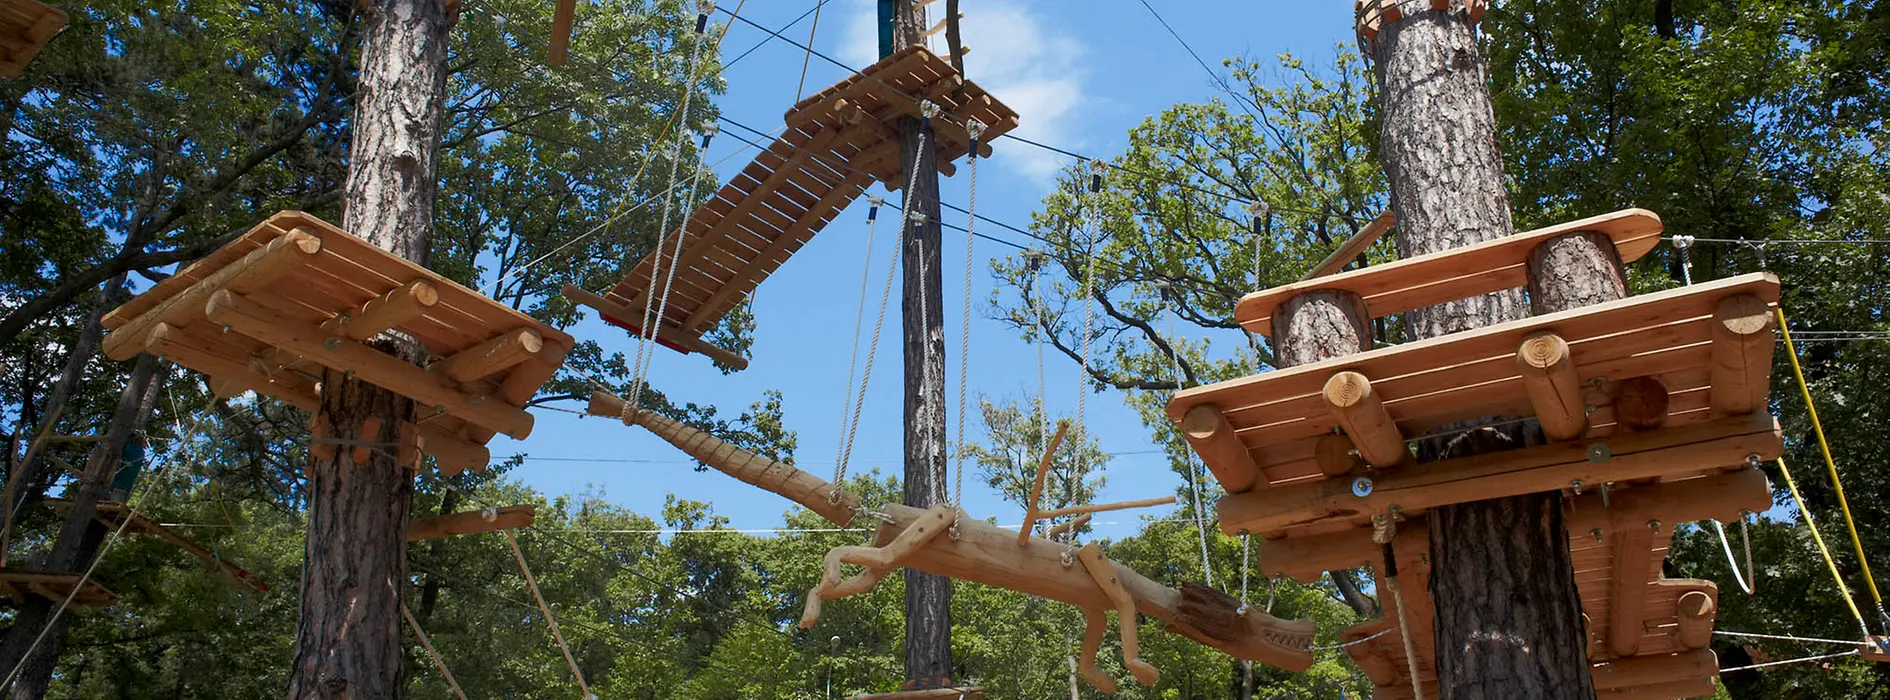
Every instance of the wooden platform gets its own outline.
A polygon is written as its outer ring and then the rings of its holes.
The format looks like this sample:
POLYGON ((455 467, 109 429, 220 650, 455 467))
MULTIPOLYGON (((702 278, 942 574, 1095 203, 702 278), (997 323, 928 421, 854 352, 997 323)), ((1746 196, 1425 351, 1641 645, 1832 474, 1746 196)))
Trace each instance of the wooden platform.
POLYGON ((785 114, 786 131, 685 222, 686 239, 679 257, 675 252, 673 234, 604 296, 567 287, 567 296, 596 310, 608 322, 642 336, 647 294, 660 289, 674 258, 680 259, 655 340, 680 352, 700 352, 736 368, 746 361, 701 339, 703 335, 876 180, 895 190, 902 185, 897 122, 922 115, 921 101, 929 101, 942 111, 930 121, 935 133, 939 170, 951 175, 952 161, 969 153, 968 119, 987 125, 978 147, 980 155, 990 155, 989 141, 1017 126, 1017 115, 971 82, 962 80, 948 62, 918 45, 896 52, 855 75, 800 102, 785 114))
POLYGON ((521 439, 531 432, 534 418, 522 407, 556 371, 574 342, 568 335, 302 212, 285 211, 106 315, 103 324, 112 330, 102 344, 109 357, 123 360, 145 350, 210 376, 220 394, 253 390, 312 411, 317 404, 317 385, 325 368, 354 372, 358 378, 415 399, 421 450, 436 457, 445 473, 484 467, 490 456, 485 444, 497 432, 521 439), (385 353, 366 342, 390 331, 416 340, 433 359, 425 368, 385 353))
MULTIPOLYGON (((132 512, 123 502, 101 501, 96 504, 93 519, 114 531, 124 524, 124 531, 153 535, 185 551, 219 572, 232 583, 258 591, 267 591, 269 586, 252 577, 248 570, 224 560, 215 552, 178 533, 174 530, 151 520, 142 514, 132 512)), ((71 511, 72 500, 60 498, 46 498, 45 505, 63 515, 71 511)))
POLYGON ((67 13, 35 0, 0 0, 0 77, 13 78, 22 76, 25 67, 56 34, 67 25, 67 13))
POLYGON ((65 600, 77 586, 78 594, 72 598, 71 605, 83 607, 97 607, 113 605, 117 600, 116 595, 94 580, 87 580, 80 586, 81 575, 77 573, 55 573, 0 570, 0 593, 16 602, 23 602, 27 595, 34 595, 58 603, 65 600))

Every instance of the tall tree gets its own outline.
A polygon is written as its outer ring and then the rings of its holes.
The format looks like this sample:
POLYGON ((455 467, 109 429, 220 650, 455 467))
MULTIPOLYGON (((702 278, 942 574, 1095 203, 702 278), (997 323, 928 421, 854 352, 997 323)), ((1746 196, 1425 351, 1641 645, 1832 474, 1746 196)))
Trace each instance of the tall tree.
MULTIPOLYGON (((936 138, 928 120, 905 118, 898 122, 906 216, 901 225, 903 350, 905 399, 903 417, 905 422, 903 504, 921 508, 937 505, 946 497, 947 438, 940 215, 936 138)), ((906 681, 916 689, 946 685, 951 668, 951 579, 906 568, 906 681)), ((881 23, 890 23, 891 42, 881 42, 883 56, 894 48, 921 44, 927 27, 925 10, 919 0, 893 0, 881 3, 881 23)))
MULTIPOLYGON (((1428 517, 1433 572, 1431 591, 1435 607, 1436 669, 1441 694, 1447 698, 1594 698, 1585 648, 1586 640, 1559 493, 1552 492, 1439 507, 1428 517)), ((1424 9, 1385 24, 1371 44, 1378 83, 1379 152, 1397 219, 1396 243, 1406 258, 1440 252, 1506 236, 1514 232, 1483 57, 1467 0, 1453 0, 1442 10, 1424 9)), ((1522 289, 1511 289, 1406 313, 1404 325, 1414 339, 1442 336, 1527 316, 1522 289)), ((1471 423, 1460 436, 1430 440, 1419 446, 1420 461, 1521 447, 1534 426, 1508 430, 1471 423)), ((1605 294, 1555 288, 1579 303, 1605 294)), ((1620 296, 1619 259, 1614 260, 1614 296, 1620 296)), ((1532 299, 1543 303, 1543 288, 1532 299)))
MULTIPOLYGON (((360 464, 352 464, 349 450, 331 450, 326 458, 311 452, 308 469, 310 508, 301 601, 302 620, 288 689, 291 698, 395 698, 400 692, 403 664, 401 649, 402 594, 406 552, 405 532, 413 490, 412 474, 396 462, 394 451, 382 449, 360 464)), ((377 246, 424 266, 430 253, 447 54, 447 30, 451 20, 446 0, 376 0, 367 7, 343 214, 343 227, 377 246)), ((399 426, 414 419, 413 401, 333 367, 324 370, 322 400, 317 416, 334 438, 392 444, 399 426), (380 426, 369 433, 366 423, 380 426)), ((417 362, 420 350, 408 341, 377 340, 382 349, 417 362)))

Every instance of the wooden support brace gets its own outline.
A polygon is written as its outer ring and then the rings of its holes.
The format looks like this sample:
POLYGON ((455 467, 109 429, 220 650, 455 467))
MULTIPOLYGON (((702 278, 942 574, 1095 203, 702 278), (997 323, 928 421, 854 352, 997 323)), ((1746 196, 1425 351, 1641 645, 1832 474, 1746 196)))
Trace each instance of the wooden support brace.
MULTIPOLYGON (((356 438, 358 442, 367 443, 383 443, 381 436, 383 421, 379 416, 371 416, 363 420, 356 438)), ((351 452, 351 463, 357 467, 371 459, 374 448, 367 444, 353 445, 351 452)))
POLYGON ((1633 527, 1631 523, 1608 536, 1609 545, 1612 552, 1608 634, 1608 649, 1616 657, 1630 657, 1637 653, 1644 633, 1643 624, 1650 578, 1654 574, 1652 552, 1653 531, 1649 526, 1633 527))
POLYGON ((1367 250, 1386 233, 1390 231, 1395 223, 1395 216, 1392 211, 1386 210, 1371 222, 1347 239, 1336 249, 1307 272, 1302 281, 1329 275, 1339 272, 1349 263, 1367 250))
POLYGON ((1042 493, 1045 486, 1048 473, 1055 453, 1064 438, 1069 426, 1068 419, 1058 421, 1056 430, 1047 446, 1036 473, 1023 521, 1019 527, 1016 544, 1020 547, 1026 546, 1030 540, 1036 521, 1042 517, 1039 507, 1042 493))
POLYGON ((1376 467, 1389 468, 1411 460, 1403 436, 1373 389, 1370 380, 1360 373, 1343 370, 1330 378, 1324 388, 1324 398, 1333 416, 1354 444, 1364 460, 1376 467))
POLYGON ((1716 687, 1709 676, 1607 690, 1597 690, 1597 700, 1672 700, 1676 698, 1690 698, 1713 697, 1716 692, 1716 687))
POLYGON ((630 330, 634 333, 671 345, 681 351, 700 353, 722 364, 737 370, 747 369, 748 359, 696 337, 664 328, 660 322, 655 330, 636 328, 633 321, 641 316, 630 308, 602 296, 594 294, 570 284, 562 286, 563 295, 578 303, 596 310, 605 320, 630 330))
POLYGON ((1714 315, 1711 327, 1712 355, 1710 405, 1715 413, 1735 415, 1754 412, 1765 408, 1775 339, 1773 315, 1767 303, 1756 296, 1742 294, 1722 299, 1714 315))
POLYGON ((547 54, 547 62, 552 66, 561 67, 565 64, 568 53, 568 47, 571 36, 576 0, 557 0, 555 6, 549 46, 547 54))
POLYGON ((1701 649, 1668 654, 1623 658, 1596 665, 1593 677, 1596 690, 1621 690, 1690 678, 1710 679, 1718 674, 1717 656, 1710 650, 1701 649))
MULTIPOLYGON (((1121 641, 1123 664, 1143 686, 1153 686, 1159 682, 1159 670, 1139 657, 1135 603, 1115 574, 1116 568, 1105 558, 1098 544, 1090 543, 1079 549, 1077 556, 1089 574, 1112 602, 1118 616, 1118 628, 1121 641)), ((1093 657, 1086 662, 1093 664, 1093 657)))
POLYGON ((1180 424, 1182 435, 1201 458, 1210 471, 1229 493, 1235 493, 1249 490, 1261 482, 1262 472, 1219 408, 1212 404, 1201 404, 1190 409, 1183 417, 1180 424))
POLYGON ((1865 660, 1890 663, 1890 637, 1868 636, 1860 647, 1860 656, 1865 660))
POLYGON ((1359 456, 1356 448, 1350 439, 1341 434, 1330 434, 1321 437, 1315 444, 1314 457, 1321 473, 1329 477, 1337 477, 1349 474, 1363 467, 1365 463, 1359 456))
POLYGON ((352 369, 363 380, 410 398, 420 404, 443 407, 445 411, 479 425, 522 440, 530 434, 535 419, 522 408, 444 387, 423 369, 355 341, 322 333, 319 328, 289 324, 256 303, 226 290, 212 295, 206 314, 211 322, 226 325, 243 334, 268 344, 285 348, 328 367, 352 369))
POLYGON ((1676 638, 1682 647, 1690 649, 1703 649, 1710 643, 1717 611, 1717 604, 1712 595, 1703 590, 1693 590, 1682 594, 1678 600, 1678 631, 1676 638))
POLYGON ((205 315, 205 304, 215 293, 226 290, 239 294, 246 294, 264 288, 289 271, 311 260, 322 248, 321 240, 303 229, 297 228, 270 241, 241 259, 227 265, 114 330, 103 340, 102 347, 109 358, 126 361, 139 353, 149 342, 149 335, 160 323, 175 326, 182 326, 205 315))
POLYGON ((471 382, 508 369, 535 356, 543 348, 543 339, 537 331, 527 328, 501 334, 455 354, 443 362, 443 367, 431 371, 442 372, 454 382, 463 383, 471 382))
MULTIPOLYGON (((357 341, 365 341, 403 323, 412 321, 437 304, 439 294, 433 284, 425 280, 416 280, 391 290, 381 297, 371 300, 354 310, 340 313, 322 324, 322 330, 331 335, 341 335, 357 341)), ((257 357, 268 372, 295 364, 301 357, 283 348, 272 348, 257 357)))
POLYGON ((945 505, 927 510, 920 518, 909 524, 889 543, 878 547, 846 546, 833 548, 825 555, 822 579, 807 595, 802 618, 799 624, 800 629, 811 629, 821 615, 821 600, 845 597, 869 590, 915 551, 945 533, 962 514, 955 506, 945 505), (866 567, 864 571, 849 578, 841 579, 843 563, 866 567))
POLYGON ((535 507, 521 504, 489 510, 467 511, 413 520, 407 528, 406 541, 411 542, 461 535, 482 533, 527 527, 533 524, 535 517, 535 507))
POLYGON ((398 424, 396 435, 396 456, 397 466, 410 470, 417 470, 424 441, 416 424, 411 421, 403 421, 398 424))
POLYGON ((1580 381, 1567 343, 1559 336, 1549 332, 1539 332, 1528 337, 1521 343, 1516 356, 1516 362, 1523 385, 1545 435, 1552 440, 1571 440, 1580 437, 1587 430, 1587 414, 1580 381))
POLYGON ((327 441, 333 437, 327 416, 315 412, 312 416, 310 429, 311 435, 310 452, 317 458, 325 461, 333 459, 335 452, 335 444, 327 441))
POLYGON ((1046 531, 1045 538, 1055 541, 1064 534, 1077 532, 1083 527, 1089 524, 1093 516, 1089 513, 1085 513, 1053 526, 1046 531))

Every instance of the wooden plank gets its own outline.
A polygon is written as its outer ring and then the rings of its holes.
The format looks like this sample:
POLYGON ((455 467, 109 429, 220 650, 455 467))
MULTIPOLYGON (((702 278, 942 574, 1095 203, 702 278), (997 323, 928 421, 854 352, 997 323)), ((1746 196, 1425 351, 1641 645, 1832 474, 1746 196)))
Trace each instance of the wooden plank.
MULTIPOLYGON (((655 340, 666 343, 682 351, 700 353, 737 370, 746 369, 748 362, 746 358, 702 340, 699 336, 686 335, 659 326, 655 334, 655 340)), ((606 298, 591 293, 568 283, 560 289, 564 295, 599 312, 608 321, 614 319, 618 325, 633 323, 637 316, 634 311, 606 298)), ((648 329, 638 329, 637 333, 648 333, 648 329)))
POLYGON ((1395 223, 1395 216, 1392 211, 1386 210, 1360 230, 1341 243, 1339 247, 1315 265, 1302 277, 1302 281, 1309 280, 1334 274, 1367 250, 1386 233, 1390 231, 1395 223))
POLYGON ((284 348, 329 367, 354 370, 360 379, 413 399, 420 404, 440 407, 471 422, 519 439, 530 435, 534 417, 519 408, 444 387, 423 369, 354 341, 323 333, 319 328, 279 323, 253 301, 226 291, 220 291, 212 296, 206 311, 206 318, 270 345, 284 348))
POLYGON ((505 529, 515 529, 533 525, 536 509, 530 505, 513 505, 490 510, 467 511, 418 519, 409 524, 406 534, 406 541, 413 542, 458 535, 484 533, 505 529))
POLYGON ((1775 342, 1773 313, 1767 301, 1752 295, 1734 295, 1721 301, 1712 318, 1712 389, 1711 402, 1714 412, 1722 414, 1742 414, 1765 408, 1775 342))
POLYGON ((1255 333, 1268 333, 1273 309, 1294 295, 1322 289, 1351 290, 1364 298, 1369 314, 1379 317, 1484 293, 1522 286, 1526 282, 1525 259, 1534 246, 1561 235, 1581 231, 1599 232, 1612 238, 1624 263, 1635 261, 1658 244, 1662 226, 1658 216, 1647 210, 1630 209, 1513 235, 1474 245, 1299 282, 1247 295, 1237 304, 1236 317, 1242 326, 1255 333))
POLYGON ((1711 678, 1719 674, 1716 656, 1709 650, 1703 649, 1668 655, 1646 656, 1617 659, 1594 666, 1595 686, 1597 690, 1619 690, 1693 678, 1711 678))
POLYGON ((297 266, 305 264, 323 250, 323 242, 303 229, 294 229, 243 257, 240 261, 227 265, 114 330, 103 340, 102 347, 108 356, 117 360, 128 360, 142 350, 149 332, 159 324, 182 325, 202 316, 205 303, 211 294, 226 288, 236 289, 241 293, 254 291, 297 266))
POLYGON ((812 232, 823 216, 829 216, 843 208, 865 191, 865 176, 857 176, 830 192, 790 228, 753 263, 739 272, 728 283, 705 300, 700 308, 681 324, 685 332, 698 333, 709 322, 720 318, 727 308, 726 303, 734 303, 746 297, 748 291, 764 277, 764 269, 761 264, 779 254, 800 247, 799 234, 812 232))
POLYGON ((1653 560, 1650 550, 1653 534, 1646 526, 1621 528, 1610 535, 1613 575, 1610 581, 1608 635, 1607 639, 1609 651, 1616 656, 1624 657, 1633 656, 1638 652, 1646 603, 1647 584, 1645 576, 1635 574, 1647 570, 1653 560))

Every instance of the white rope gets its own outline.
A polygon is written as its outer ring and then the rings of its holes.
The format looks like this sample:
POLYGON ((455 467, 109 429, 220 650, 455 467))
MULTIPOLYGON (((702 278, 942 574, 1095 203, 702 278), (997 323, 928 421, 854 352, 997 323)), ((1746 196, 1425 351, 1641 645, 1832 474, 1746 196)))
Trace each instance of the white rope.
MULTIPOLYGON (((1711 520, 1713 527, 1717 534, 1730 570, 1742 592, 1747 595, 1752 595, 1756 581, 1751 557, 1749 532, 1743 532, 1747 558, 1745 575, 1741 575, 1739 567, 1722 524, 1716 520, 1711 520)), ((1740 522, 1743 530, 1746 521, 1742 515, 1740 522)))
POLYGON ((466 700, 466 695, 418 622, 403 601, 401 608, 401 612, 423 648, 443 676, 447 683, 459 700, 466 700))
POLYGON ((550 610, 521 551, 511 531, 508 527, 499 531, 507 542, 520 568, 528 587, 545 618, 556 642, 586 700, 591 700, 595 697, 591 692, 562 635, 556 619, 550 610))
MULTIPOLYGON (((1188 476, 1187 482, 1191 493, 1193 512, 1203 566, 1204 581, 1209 587, 1213 587, 1213 579, 1210 552, 1207 540, 1204 512, 1202 504, 1200 484, 1202 477, 1194 459, 1194 451, 1185 446, 1181 449, 1188 476)), ((1182 386, 1184 379, 1177 350, 1171 358, 1175 384, 1178 388, 1182 386)), ((1167 325, 1171 341, 1175 337, 1173 333, 1173 316, 1170 315, 1167 325)), ((1243 569, 1247 565, 1243 558, 1243 569)), ((1243 572, 1243 588, 1245 584, 1243 572)))
POLYGON ((976 194, 978 155, 976 148, 984 126, 975 120, 969 120, 970 147, 968 153, 968 194, 963 283, 962 313, 960 335, 958 390, 956 425, 956 443, 952 449, 955 473, 953 491, 954 499, 949 502, 962 509, 966 412, 968 388, 968 368, 974 256, 976 194))
POLYGON ((1857 640, 1848 640, 1755 633, 1715 630, 1713 634, 1723 636, 1752 638, 1811 643, 1832 644, 1836 645, 1853 646, 1859 645, 1861 642, 1857 640))
MULTIPOLYGON (((897 246, 889 261, 876 316, 876 321, 859 384, 854 393, 852 414, 846 425, 846 432, 840 456, 836 463, 835 481, 836 487, 843 482, 847 472, 856 435, 863 409, 864 401, 877 354, 877 349, 885 323, 885 316, 893 283, 900 264, 900 250, 897 246)), ((903 221, 904 206, 902 201, 901 209, 903 221)), ((869 226, 873 216, 869 212, 869 226)))
POLYGON ((1756 669, 1828 659, 1849 656, 1858 655, 1861 650, 1853 649, 1848 651, 1769 662, 1720 669, 1718 673, 1723 674, 1731 672, 1756 669))
MULTIPOLYGON (((1074 452, 1073 470, 1078 474, 1083 473, 1087 452, 1085 448, 1087 443, 1086 404, 1090 380, 1089 371, 1092 349, 1092 333, 1094 313, 1094 282, 1098 257, 1096 249, 1099 234, 1100 208, 1092 205, 1097 192, 1091 192, 1089 197, 1078 197, 1077 202, 1079 211, 1085 210, 1084 204, 1092 204, 1084 213, 1087 244, 1087 267, 1081 287, 1084 299, 1084 317, 1078 382, 1076 386, 1078 392, 1075 423, 1079 431, 1074 452)), ((1092 171, 1101 161, 1091 161, 1092 171)))
POLYGON ((868 234, 863 260, 860 287, 846 385, 847 393, 843 397, 841 419, 840 424, 843 430, 838 440, 833 483, 840 484, 844 477, 844 466, 851 429, 850 415, 856 389, 854 382, 868 288, 871 275, 872 252, 876 241, 876 225, 877 211, 883 200, 877 197, 869 197, 868 234))

